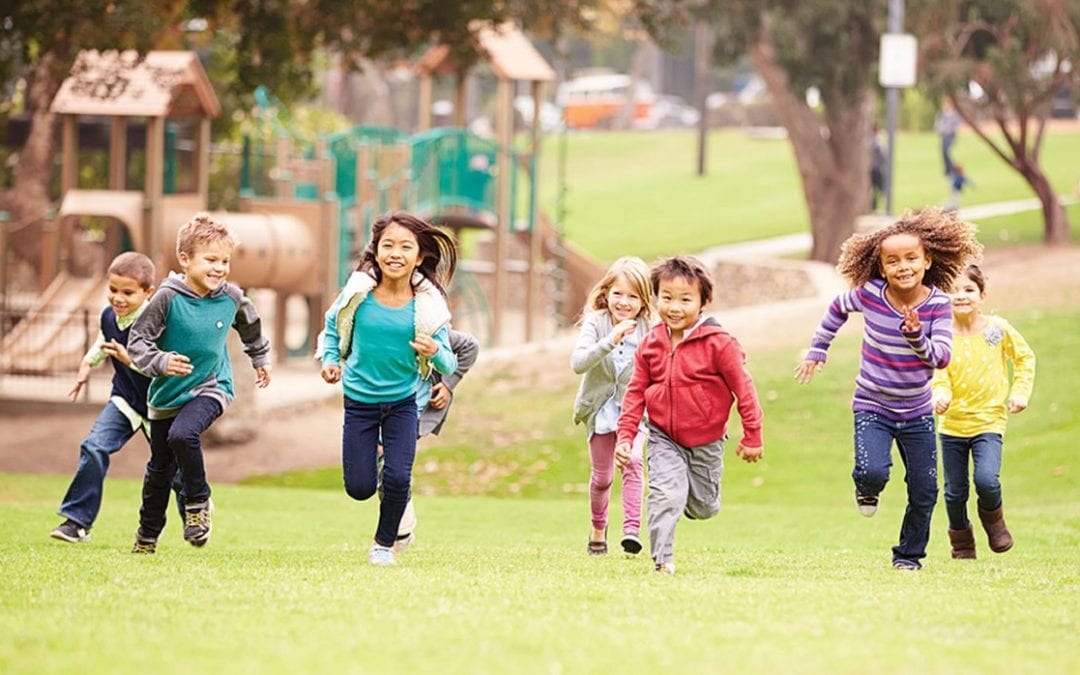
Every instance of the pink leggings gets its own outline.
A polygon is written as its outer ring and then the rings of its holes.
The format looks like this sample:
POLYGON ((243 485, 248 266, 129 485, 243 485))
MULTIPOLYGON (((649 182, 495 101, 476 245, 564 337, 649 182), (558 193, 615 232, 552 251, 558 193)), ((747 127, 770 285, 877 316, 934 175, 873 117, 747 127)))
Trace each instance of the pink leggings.
MULTIPOLYGON (((591 517, 593 527, 599 531, 607 527, 609 498, 615 469, 614 453, 616 433, 593 434, 589 440, 590 457, 591 461, 590 494, 591 517)), ((642 468, 642 449, 645 434, 640 433, 634 438, 631 463, 622 469, 623 533, 631 533, 637 535, 640 529, 641 509, 643 491, 642 468)))

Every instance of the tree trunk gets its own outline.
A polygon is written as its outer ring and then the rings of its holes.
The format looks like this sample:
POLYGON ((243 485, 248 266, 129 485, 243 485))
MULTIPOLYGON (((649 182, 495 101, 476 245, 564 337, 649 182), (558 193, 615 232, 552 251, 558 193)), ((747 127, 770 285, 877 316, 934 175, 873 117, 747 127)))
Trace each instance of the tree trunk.
POLYGON ((31 119, 28 137, 19 155, 13 188, 0 195, 0 207, 10 212, 8 243, 13 252, 36 270, 40 269, 42 221, 51 205, 49 190, 52 177, 55 146, 55 115, 48 109, 61 83, 53 71, 57 60, 53 54, 45 54, 38 62, 31 76, 28 89, 28 103, 31 119))
POLYGON ((874 106, 873 92, 867 89, 853 102, 846 102, 842 96, 823 92, 828 121, 827 133, 823 132, 822 123, 805 102, 804 98, 793 91, 787 73, 777 61, 767 25, 764 21, 758 40, 750 45, 748 53, 754 68, 764 80, 792 144, 809 214, 813 241, 810 259, 833 263, 839 259, 840 244, 854 232, 856 217, 865 212, 869 202, 869 142, 874 106))
POLYGON ((1064 209, 1057 195, 1044 172, 1038 164, 1030 161, 1026 156, 1017 158, 1015 163, 1020 173, 1032 188, 1042 205, 1044 221, 1044 243, 1051 245, 1067 245, 1069 241, 1070 226, 1064 209))

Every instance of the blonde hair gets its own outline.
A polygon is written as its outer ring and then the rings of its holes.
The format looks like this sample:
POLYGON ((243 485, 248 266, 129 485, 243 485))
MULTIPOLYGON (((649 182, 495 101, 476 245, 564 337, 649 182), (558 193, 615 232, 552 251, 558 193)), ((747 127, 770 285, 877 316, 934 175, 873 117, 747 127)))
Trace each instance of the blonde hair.
POLYGON ((236 247, 237 242, 224 223, 214 220, 208 212, 198 212, 186 223, 179 230, 177 234, 176 251, 178 258, 181 253, 192 255, 197 248, 215 243, 223 243, 231 249, 236 247))
POLYGON ((932 264, 925 272, 924 284, 947 290, 968 263, 980 259, 984 248, 975 238, 976 226, 958 219, 955 213, 934 207, 916 211, 906 210, 899 220, 886 227, 871 233, 851 235, 842 245, 840 257, 836 269, 853 287, 862 286, 874 278, 882 278, 880 259, 881 244, 889 237, 900 234, 909 234, 918 238, 932 264))
POLYGON ((632 256, 627 256, 618 259, 611 265, 601 279, 590 292, 583 308, 583 312, 594 311, 608 311, 607 296, 611 288, 619 277, 625 278, 632 288, 638 295, 642 302, 642 306, 636 318, 651 318, 654 312, 653 296, 650 283, 650 271, 648 265, 638 257, 632 256))

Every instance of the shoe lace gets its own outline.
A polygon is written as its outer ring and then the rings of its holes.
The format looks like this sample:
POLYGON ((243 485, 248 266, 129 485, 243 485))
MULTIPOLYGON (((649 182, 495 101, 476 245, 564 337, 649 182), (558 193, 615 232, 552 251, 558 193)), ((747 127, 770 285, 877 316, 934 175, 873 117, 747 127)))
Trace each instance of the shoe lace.
POLYGON ((204 525, 207 521, 208 513, 208 509, 203 509, 196 511, 188 511, 185 515, 185 525, 188 527, 199 527, 204 525))
POLYGON ((154 553, 156 549, 156 542, 148 542, 136 541, 132 551, 135 553, 154 553))

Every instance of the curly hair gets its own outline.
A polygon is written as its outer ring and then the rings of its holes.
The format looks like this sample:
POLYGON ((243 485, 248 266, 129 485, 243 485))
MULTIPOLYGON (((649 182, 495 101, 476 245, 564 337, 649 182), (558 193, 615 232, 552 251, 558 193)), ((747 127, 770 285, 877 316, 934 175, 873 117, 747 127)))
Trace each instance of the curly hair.
POLYGON ((983 247, 975 237, 976 227, 972 224, 959 220, 954 212, 932 207, 914 211, 905 211, 899 220, 877 231, 852 235, 842 245, 837 270, 852 287, 862 286, 874 278, 882 278, 880 259, 881 244, 889 237, 900 234, 909 234, 919 238, 932 264, 925 272, 923 284, 947 290, 966 265, 981 258, 983 247))
POLYGON ((420 262, 417 270, 438 288, 444 298, 457 266, 457 247, 453 237, 425 220, 410 213, 400 211, 379 216, 373 223, 371 239, 362 252, 357 269, 371 273, 377 281, 381 281, 382 275, 377 262, 376 250, 384 232, 391 224, 396 224, 410 231, 416 237, 420 258, 420 262))

